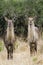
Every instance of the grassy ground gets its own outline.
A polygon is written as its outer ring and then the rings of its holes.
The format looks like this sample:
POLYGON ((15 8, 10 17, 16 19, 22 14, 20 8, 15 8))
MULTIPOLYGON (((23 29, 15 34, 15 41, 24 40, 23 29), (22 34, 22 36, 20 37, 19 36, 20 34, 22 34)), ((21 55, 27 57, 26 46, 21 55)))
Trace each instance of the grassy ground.
POLYGON ((42 50, 43 50, 43 47, 42 47, 43 46, 43 40, 41 39, 38 41, 38 51, 37 54, 35 56, 33 55, 33 56, 30 56, 30 48, 29 48, 29 44, 28 43, 20 39, 17 39, 15 43, 15 50, 13 54, 13 60, 7 60, 7 51, 6 48, 4 47, 4 50, 0 52, 0 65, 43 65, 43 51, 42 50), (42 51, 42 54, 41 51, 42 51), (42 49, 41 49, 42 48, 42 49))

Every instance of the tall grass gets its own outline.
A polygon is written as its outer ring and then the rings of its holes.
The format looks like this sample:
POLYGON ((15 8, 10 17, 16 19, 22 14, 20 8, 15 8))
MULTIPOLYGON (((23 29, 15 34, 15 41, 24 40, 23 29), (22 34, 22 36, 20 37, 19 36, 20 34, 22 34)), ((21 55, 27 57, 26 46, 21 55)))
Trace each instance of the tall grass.
POLYGON ((4 48, 4 46, 2 41, 0 41, 0 53, 4 48))

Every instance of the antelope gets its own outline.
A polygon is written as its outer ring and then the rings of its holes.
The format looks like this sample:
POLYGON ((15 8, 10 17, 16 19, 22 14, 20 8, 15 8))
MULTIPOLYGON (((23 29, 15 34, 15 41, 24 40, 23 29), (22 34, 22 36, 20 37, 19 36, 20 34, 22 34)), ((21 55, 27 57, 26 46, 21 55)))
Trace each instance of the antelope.
POLYGON ((13 50, 14 46, 13 46, 15 42, 15 41, 14 28, 13 21, 12 20, 7 18, 8 17, 4 17, 5 21, 7 22, 7 26, 5 38, 5 46, 7 50, 7 58, 10 59, 10 58, 13 59, 13 50))
POLYGON ((39 28, 35 27, 34 20, 36 18, 32 17, 29 17, 28 26, 28 40, 30 47, 30 52, 31 56, 34 52, 34 55, 37 51, 37 47, 38 35, 38 29, 39 28))

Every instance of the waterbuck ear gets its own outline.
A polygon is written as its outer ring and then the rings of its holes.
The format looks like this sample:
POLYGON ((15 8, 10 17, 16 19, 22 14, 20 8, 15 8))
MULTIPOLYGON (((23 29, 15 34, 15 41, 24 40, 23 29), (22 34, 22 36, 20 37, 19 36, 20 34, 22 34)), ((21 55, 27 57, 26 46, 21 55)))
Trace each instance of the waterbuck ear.
POLYGON ((8 18, 6 17, 4 17, 5 21, 8 21, 8 18))

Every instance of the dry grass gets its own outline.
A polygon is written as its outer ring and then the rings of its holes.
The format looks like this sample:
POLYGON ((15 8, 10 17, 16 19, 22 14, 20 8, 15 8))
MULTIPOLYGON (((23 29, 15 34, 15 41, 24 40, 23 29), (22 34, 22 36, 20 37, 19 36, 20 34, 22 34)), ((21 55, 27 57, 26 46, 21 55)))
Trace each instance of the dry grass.
MULTIPOLYGON (((18 40, 16 40, 16 45, 15 50, 13 56, 13 60, 7 60, 7 52, 5 47, 4 50, 0 52, 0 65, 43 65, 43 53, 40 52, 40 49, 43 43, 41 39, 39 40, 38 45, 39 48, 37 49, 39 50, 37 54, 36 55, 31 57, 30 55, 30 51, 28 43, 21 40, 16 39, 18 40), (41 44, 41 45, 40 46, 40 44, 41 44)), ((42 47, 42 49, 43 49, 43 48, 42 47)))

